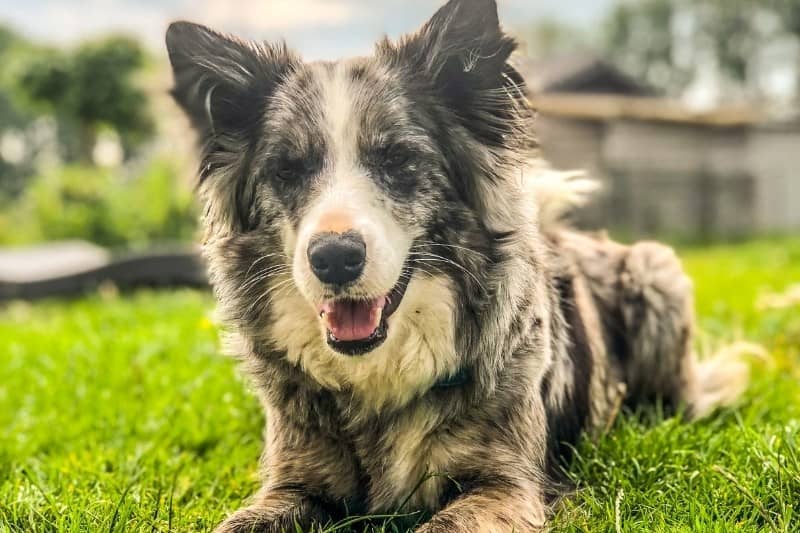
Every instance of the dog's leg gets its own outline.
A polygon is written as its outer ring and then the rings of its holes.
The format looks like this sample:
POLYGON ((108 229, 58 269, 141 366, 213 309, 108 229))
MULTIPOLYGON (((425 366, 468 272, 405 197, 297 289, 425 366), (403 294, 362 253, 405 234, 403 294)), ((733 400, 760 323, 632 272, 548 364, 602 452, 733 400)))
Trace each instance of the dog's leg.
POLYGON ((322 505, 298 491, 288 490, 267 490, 257 495, 251 505, 237 511, 229 517, 215 529, 215 533, 281 533, 285 531, 295 531, 298 524, 304 531, 314 524, 324 524, 328 519, 322 505))
POLYGON ((430 521, 417 529, 415 533, 472 533, 476 532, 489 533, 531 532, 544 530, 547 513, 541 491, 534 488, 505 487, 494 488, 477 488, 461 496, 440 512, 434 515, 430 521))
POLYGON ((745 389, 749 374, 748 365, 734 357, 722 355, 698 362, 691 345, 694 321, 692 285, 672 249, 659 243, 643 242, 632 246, 625 260, 620 279, 621 290, 620 307, 628 338, 631 356, 625 364, 629 392, 634 400, 641 398, 660 397, 674 405, 683 404, 688 408, 687 414, 693 418, 705 416, 718 407, 734 402, 745 389))
POLYGON ((639 242, 630 246, 621 245, 604 237, 596 238, 574 232, 562 232, 555 237, 557 248, 571 255, 588 284, 604 328, 609 353, 627 388, 627 403, 633 404, 660 398, 673 406, 687 399, 685 394, 691 380, 693 312, 692 285, 674 251, 669 247, 656 242, 639 242))
POLYGON ((624 260, 620 276, 619 304, 628 343, 629 355, 624 365, 628 391, 632 399, 661 397, 674 405, 686 399, 684 393, 686 389, 691 356, 691 345, 693 325, 693 303, 691 282, 684 272, 679 260, 671 248, 654 242, 641 242, 631 246, 624 260))
POLYGON ((267 407, 267 418, 266 444, 262 459, 263 487, 254 497, 251 504, 230 516, 216 531, 220 533, 239 533, 252 532, 265 533, 295 531, 298 524, 303 531, 311 531, 313 527, 322 526, 340 515, 342 510, 339 504, 348 498, 358 494, 356 468, 351 454, 335 439, 324 435, 312 427, 287 423, 282 413, 267 407))
POLYGON ((604 327, 608 352, 613 355, 611 369, 614 374, 619 373, 627 388, 627 403, 635 404, 661 398, 670 406, 686 405, 690 417, 702 417, 720 406, 732 403, 746 387, 749 368, 733 353, 725 353, 699 362, 692 349, 692 336, 694 323, 692 285, 675 253, 670 247, 654 242, 640 242, 630 246, 624 246, 602 237, 598 238, 571 232, 562 232, 552 237, 557 248, 565 252, 575 261, 588 284, 604 327))

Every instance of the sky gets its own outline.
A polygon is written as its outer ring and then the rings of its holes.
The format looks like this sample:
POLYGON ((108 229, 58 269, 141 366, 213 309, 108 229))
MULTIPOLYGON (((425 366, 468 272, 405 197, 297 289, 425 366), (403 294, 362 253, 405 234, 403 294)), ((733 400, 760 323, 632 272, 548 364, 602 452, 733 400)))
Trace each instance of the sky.
MULTIPOLYGON (((9 24, 24 35, 47 42, 66 44, 85 38, 120 30, 138 36, 153 50, 163 49, 163 36, 167 25, 171 20, 184 19, 206 24, 218 29, 251 38, 272 39, 285 38, 289 45, 309 59, 326 59, 368 53, 374 41, 384 34, 395 37, 414 30, 430 16, 445 0, 0 0, 0 23, 9 24)), ((556 19, 581 28, 590 28, 599 23, 616 0, 498 0, 501 21, 508 28, 520 27, 542 18, 556 19)))

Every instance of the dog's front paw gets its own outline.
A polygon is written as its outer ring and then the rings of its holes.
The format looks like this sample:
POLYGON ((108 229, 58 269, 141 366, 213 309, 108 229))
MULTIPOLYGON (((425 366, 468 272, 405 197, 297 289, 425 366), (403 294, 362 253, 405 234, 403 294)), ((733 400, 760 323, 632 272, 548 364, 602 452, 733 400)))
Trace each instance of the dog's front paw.
POLYGON ((414 531, 414 533, 446 533, 459 532, 462 530, 456 529, 449 524, 445 523, 440 523, 436 524, 432 523, 427 523, 417 527, 414 531))
POLYGON ((280 531, 277 526, 275 517, 272 517, 262 509, 254 507, 249 507, 238 510, 234 513, 215 529, 215 533, 257 533, 276 532, 280 531))
POLYGON ((253 506, 240 509, 234 513, 215 529, 215 533, 282 533, 286 531, 295 531, 295 524, 301 524, 308 521, 301 518, 299 509, 291 507, 279 512, 274 509, 253 506))

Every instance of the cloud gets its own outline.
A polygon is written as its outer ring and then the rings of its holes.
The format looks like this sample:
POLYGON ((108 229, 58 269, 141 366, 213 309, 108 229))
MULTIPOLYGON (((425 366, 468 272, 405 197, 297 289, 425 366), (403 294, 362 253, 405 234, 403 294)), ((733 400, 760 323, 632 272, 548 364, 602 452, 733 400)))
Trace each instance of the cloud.
POLYGON ((218 26, 251 26, 265 31, 280 32, 307 27, 340 26, 355 19, 356 6, 351 2, 340 0, 234 0, 222 2, 218 0, 205 0, 198 9, 194 7, 193 11, 198 12, 203 20, 218 26))
MULTIPOLYGON (((163 51, 163 35, 169 20, 185 19, 207 24, 221 30, 250 38, 267 39, 285 38, 293 48, 313 59, 331 59, 347 55, 369 53, 375 39, 385 33, 393 37, 412 31, 421 25, 446 0, 40 0, 10 1, 0 0, 0 22, 8 22, 33 38, 56 43, 70 43, 100 34, 121 31, 139 36, 154 50, 163 51)), ((505 27, 512 29, 542 16, 551 17, 585 27, 596 23, 614 0, 560 0, 556 3, 527 0, 498 0, 500 15, 505 27)))

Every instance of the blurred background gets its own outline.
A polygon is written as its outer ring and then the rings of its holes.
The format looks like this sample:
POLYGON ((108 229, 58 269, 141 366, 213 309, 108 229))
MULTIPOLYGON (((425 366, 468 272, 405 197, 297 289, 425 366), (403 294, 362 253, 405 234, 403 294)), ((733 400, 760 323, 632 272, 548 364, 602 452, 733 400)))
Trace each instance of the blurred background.
MULTIPOLYGON (((560 169, 584 168, 604 182, 604 195, 580 217, 586 227, 609 227, 618 238, 656 236, 678 242, 705 242, 798 232, 800 223, 800 0, 499 0, 502 24, 523 43, 516 62, 528 81, 539 115, 537 131, 545 157, 560 169)), ((370 53, 372 43, 384 33, 394 37, 418 28, 441 3, 436 0, 158 0, 3 0, 0 4, 0 218, 0 247, 77 240, 115 251, 147 250, 168 243, 191 243, 196 237, 196 208, 191 190, 194 177, 193 141, 185 121, 166 93, 172 81, 162 39, 169 20, 188 19, 251 38, 284 39, 309 60, 370 53)), ((88 262, 103 254, 83 244, 79 249, 88 262)), ((0 260, 10 264, 12 256, 0 251, 0 260)))
MULTIPOLYGON (((168 93, 172 81, 162 37, 170 20, 188 19, 251 38, 285 40, 310 60, 369 53, 382 33, 394 37, 417 29, 444 0, 0 0, 0 531, 209 531, 258 488, 263 414, 231 359, 221 357, 217 324, 197 246, 194 138, 168 93), (125 289, 169 285, 177 289, 125 289)), ((619 418, 608 438, 583 439, 573 470, 578 488, 554 521, 553 531, 674 530, 713 531, 800 531, 800 455, 800 119, 800 0, 498 0, 503 25, 523 43, 516 63, 528 81, 538 114, 537 132, 544 156, 560 169, 584 168, 603 182, 604 194, 579 217, 583 227, 607 227, 618 240, 655 237, 674 244, 696 288, 697 350, 702 356, 741 339, 760 343, 770 355, 753 364, 753 386, 743 406, 692 426, 646 414, 619 418)))

